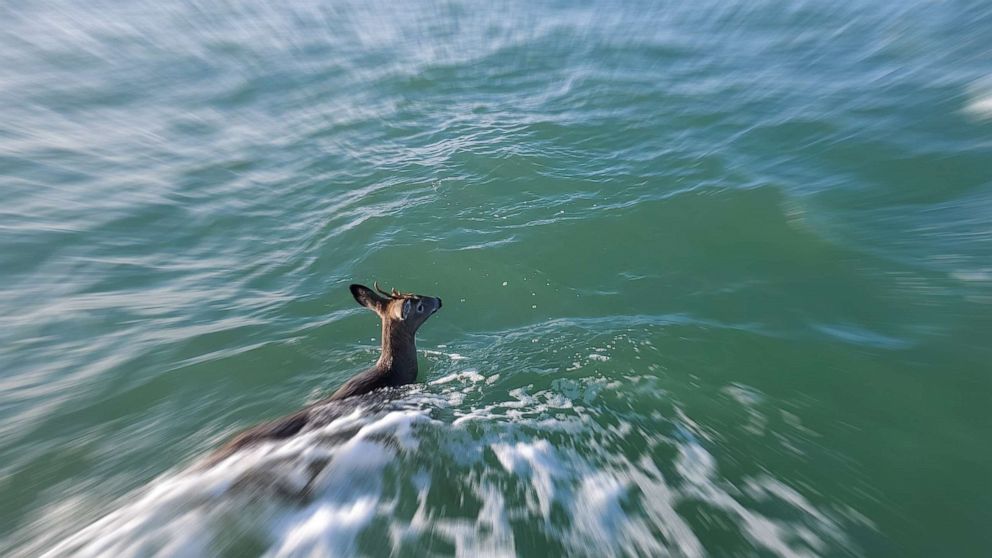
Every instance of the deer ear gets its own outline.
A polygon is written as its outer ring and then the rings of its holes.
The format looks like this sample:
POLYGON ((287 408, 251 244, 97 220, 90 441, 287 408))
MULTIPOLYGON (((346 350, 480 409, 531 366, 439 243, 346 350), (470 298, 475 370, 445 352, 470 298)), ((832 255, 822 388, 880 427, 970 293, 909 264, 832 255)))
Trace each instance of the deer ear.
POLYGON ((366 286, 358 284, 351 284, 349 288, 356 301, 361 305, 378 313, 382 308, 385 301, 384 299, 366 286))

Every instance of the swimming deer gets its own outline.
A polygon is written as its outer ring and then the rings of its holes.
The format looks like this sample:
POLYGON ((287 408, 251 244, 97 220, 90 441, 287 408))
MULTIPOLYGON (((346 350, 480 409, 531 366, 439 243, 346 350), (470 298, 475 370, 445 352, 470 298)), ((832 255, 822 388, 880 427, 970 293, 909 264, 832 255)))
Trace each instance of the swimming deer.
POLYGON ((381 354, 375 365, 347 381, 330 396, 286 417, 262 424, 241 433, 210 456, 205 464, 211 465, 224 459, 243 447, 266 441, 289 438, 309 428, 323 425, 339 413, 327 412, 329 406, 346 399, 370 393, 381 388, 402 386, 416 381, 418 370, 415 340, 415 335, 420 326, 442 307, 442 300, 436 297, 382 290, 376 281, 374 291, 364 285, 352 284, 350 290, 355 300, 378 315, 382 321, 381 354))

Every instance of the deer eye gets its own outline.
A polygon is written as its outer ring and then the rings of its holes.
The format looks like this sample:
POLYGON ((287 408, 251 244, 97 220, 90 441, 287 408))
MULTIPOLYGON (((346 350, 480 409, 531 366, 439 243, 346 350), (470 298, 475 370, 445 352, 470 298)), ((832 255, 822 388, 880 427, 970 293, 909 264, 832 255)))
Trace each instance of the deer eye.
POLYGON ((418 302, 417 309, 418 312, 423 312, 423 304, 422 302, 418 302))

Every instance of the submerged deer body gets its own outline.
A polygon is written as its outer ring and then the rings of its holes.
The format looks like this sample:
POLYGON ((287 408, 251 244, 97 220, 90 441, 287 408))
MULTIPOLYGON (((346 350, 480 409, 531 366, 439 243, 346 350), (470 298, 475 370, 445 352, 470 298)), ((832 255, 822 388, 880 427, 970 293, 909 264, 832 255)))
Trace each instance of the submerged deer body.
POLYGON ((351 284, 350 288, 352 295, 359 304, 375 312, 382 320, 382 336, 381 355, 375 365, 351 378, 330 396, 286 417, 262 424, 241 433, 214 453, 207 461, 207 465, 219 462, 243 447, 270 440, 289 438, 311 427, 325 425, 328 418, 336 413, 326 413, 329 406, 352 397, 366 394, 385 387, 395 387, 416 382, 418 370, 415 340, 415 335, 420 326, 443 305, 440 298, 398 292, 394 289, 390 292, 383 291, 375 284, 375 291, 363 285, 351 284))

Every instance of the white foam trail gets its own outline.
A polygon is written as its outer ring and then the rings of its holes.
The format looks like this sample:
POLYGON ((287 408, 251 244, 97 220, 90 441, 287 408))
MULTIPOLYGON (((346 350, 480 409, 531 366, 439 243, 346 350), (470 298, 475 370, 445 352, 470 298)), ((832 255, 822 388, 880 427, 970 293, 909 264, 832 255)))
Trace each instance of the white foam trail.
POLYGON ((598 472, 587 475, 582 478, 576 498, 577 503, 573 520, 575 525, 571 536, 591 542, 596 546, 607 546, 626 518, 620 505, 626 494, 627 483, 605 472, 598 472))
POLYGON ((494 444, 492 448, 504 469, 511 473, 529 477, 538 499, 540 513, 546 520, 550 517, 551 505, 555 497, 555 490, 553 478, 559 476, 563 470, 562 466, 556 455, 554 448, 545 440, 538 440, 533 443, 518 443, 514 445, 502 444, 494 444))
POLYGON ((373 519, 377 498, 366 496, 347 504, 335 506, 325 502, 320 502, 288 518, 275 549, 266 555, 274 557, 319 556, 340 556, 353 552, 353 540, 360 530, 373 519))
POLYGON ((301 509, 275 504, 270 522, 264 522, 265 514, 255 512, 262 524, 255 529, 269 534, 269 556, 342 555, 353 549, 355 538, 374 516, 380 496, 380 478, 385 467, 395 459, 397 450, 416 451, 415 425, 431 421, 423 411, 402 410, 375 417, 364 416, 360 410, 340 418, 325 427, 285 441, 246 449, 208 469, 183 471, 161 477, 135 499, 44 553, 45 557, 77 556, 84 557, 209 556, 216 553, 210 543, 217 538, 217 527, 238 518, 252 492, 240 493, 235 486, 276 487, 280 492, 304 496, 308 490, 317 496, 315 502, 301 509), (362 425, 350 439, 336 447, 320 443, 322 438, 352 429, 362 425))
POLYGON ((454 543, 456 557, 470 558, 482 556, 487 557, 507 557, 516 556, 515 543, 505 509, 504 497, 500 491, 491 485, 486 485, 475 493, 482 500, 483 505, 474 522, 454 520, 441 520, 436 523, 436 530, 454 543))
MULTIPOLYGON (((665 437, 635 418, 610 421, 607 427, 594 418, 604 408, 586 408, 604 388, 599 378, 557 382, 557 389, 533 391, 531 387, 509 390, 510 399, 448 414, 445 422, 430 418, 427 411, 489 391, 489 378, 470 368, 433 381, 430 390, 408 394, 403 409, 376 413, 358 411, 339 418, 324 428, 285 441, 245 450, 209 469, 176 473, 162 477, 111 514, 47 551, 47 556, 215 556, 218 540, 232 523, 259 540, 260 552, 272 558, 359 554, 359 536, 380 523, 387 526, 380 551, 402 554, 423 551, 423 540, 446 541, 458 556, 514 556, 522 545, 517 539, 520 519, 528 520, 526 529, 558 541, 568 553, 580 555, 677 555, 692 558, 708 554, 702 539, 680 512, 687 503, 726 516, 757 551, 792 558, 828 553, 846 540, 838 522, 782 481, 765 476, 740 479, 736 484, 720 476, 715 442, 679 408, 675 409, 673 437, 665 437), (673 446, 678 456, 672 462, 660 461, 651 445, 673 446), (476 504, 438 503, 435 489, 445 494, 457 493, 476 504), (429 450, 430 469, 404 470, 429 450), (416 494, 416 511, 398 503, 401 493, 416 494), (266 487, 291 498, 272 498, 270 492, 243 490, 247 487, 266 487), (754 503, 775 502, 767 508, 786 511, 774 517, 754 503), (393 492, 383 493, 386 477, 393 492)), ((736 384, 723 390, 730 400, 749 408, 761 405, 761 393, 736 384)))
POLYGON ((446 357, 452 361, 456 361, 467 360, 467 357, 458 353, 449 353, 441 351, 430 350, 422 350, 423 353, 429 355, 433 355, 446 357))
POLYGON ((475 370, 473 369, 472 369, 450 374, 430 382, 431 385, 437 385, 449 383, 461 380, 467 380, 471 382, 477 382, 484 381, 486 378, 475 370))

